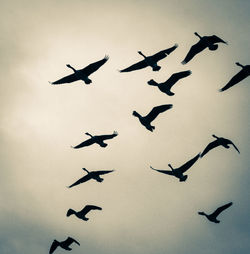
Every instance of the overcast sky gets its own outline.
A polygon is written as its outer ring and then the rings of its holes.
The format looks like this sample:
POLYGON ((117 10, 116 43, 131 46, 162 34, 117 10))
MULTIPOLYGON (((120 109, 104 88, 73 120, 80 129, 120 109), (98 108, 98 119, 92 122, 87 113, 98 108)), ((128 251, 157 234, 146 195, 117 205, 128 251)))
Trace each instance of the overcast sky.
MULTIPOLYGON (((54 238, 61 241, 72 235, 82 246, 73 246, 72 254, 86 253, 91 254, 161 254, 165 253, 178 254, 242 254, 250 250, 249 157, 249 88, 250 78, 222 93, 217 92, 241 69, 235 63, 250 64, 249 18, 250 4, 248 0, 221 0, 135 1, 55 0, 51 1, 2 0, 0 14, 0 32, 1 132, 0 219, 0 254, 47 254, 54 238), (212 134, 231 139, 240 150, 240 155, 233 149, 216 148, 199 161, 187 172, 188 181, 180 183, 176 178, 152 171, 149 166, 166 170, 169 162, 174 167, 179 167, 204 149, 207 144, 213 140, 212 134), (73 72, 65 64, 69 64, 78 69, 103 58, 107 54, 111 59, 90 77, 93 82, 87 86, 81 81, 59 86, 51 86, 47 81, 54 81, 73 72), (119 73, 117 69, 122 69, 142 59, 137 50, 149 56, 176 43, 180 46, 170 55, 159 63, 161 70, 155 73, 149 68, 129 73, 119 73), (217 34, 229 44, 220 44, 218 50, 202 52, 186 65, 181 64, 190 47, 199 40, 193 32, 203 35, 217 34), (191 69, 192 75, 173 86, 174 96, 170 97, 146 83, 151 79, 163 83, 172 73, 191 69), (154 106, 172 103, 174 108, 161 114, 152 124, 157 127, 153 133, 146 130, 132 114, 134 109, 145 116, 154 106), (86 139, 85 131, 94 135, 111 134, 115 129, 120 134, 109 142, 105 149, 95 145, 77 150, 70 148, 86 139), (114 173, 105 176, 102 183, 91 181, 70 189, 65 188, 85 174, 82 167, 92 170, 115 169, 114 173), (74 216, 66 217, 68 208, 79 210, 87 204, 102 206, 103 210, 90 212, 88 222, 81 221, 74 216), (197 211, 213 212, 217 207, 231 201, 235 203, 219 217, 221 224, 215 224, 198 215, 197 211)), ((67 253, 59 247, 55 253, 67 253)))

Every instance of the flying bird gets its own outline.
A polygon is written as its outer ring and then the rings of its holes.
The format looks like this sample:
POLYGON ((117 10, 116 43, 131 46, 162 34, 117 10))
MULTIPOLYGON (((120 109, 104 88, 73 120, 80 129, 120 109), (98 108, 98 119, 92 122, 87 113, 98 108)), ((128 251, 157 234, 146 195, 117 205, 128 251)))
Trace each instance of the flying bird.
POLYGON ((226 148, 227 149, 231 148, 230 147, 229 145, 231 145, 235 148, 238 153, 240 153, 239 149, 237 148, 231 140, 223 138, 224 137, 217 137, 216 135, 212 135, 212 136, 217 139, 209 143, 202 153, 201 156, 202 157, 211 150, 219 146, 222 146, 226 148))
POLYGON ((49 82, 53 85, 69 83, 71 83, 75 81, 81 80, 85 82, 85 84, 89 84, 93 82, 92 81, 89 77, 90 75, 99 69, 102 65, 106 63, 109 58, 108 56, 105 56, 103 59, 96 62, 90 64, 84 68, 82 69, 77 70, 72 67, 71 65, 67 64, 66 66, 71 69, 72 69, 74 73, 70 75, 64 77, 54 82, 49 82))
POLYGON ((91 138, 88 139, 76 146, 75 147, 71 146, 72 148, 76 149, 81 148, 87 146, 89 146, 95 143, 96 143, 102 147, 106 147, 108 145, 102 141, 105 141, 103 140, 111 139, 117 136, 118 134, 118 132, 114 131, 113 134, 107 135, 99 135, 93 136, 87 132, 88 133, 84 133, 87 135, 91 137, 91 138))
POLYGON ((215 51, 218 47, 217 43, 223 43, 227 44, 227 42, 226 42, 217 36, 216 35, 208 36, 200 36, 196 31, 194 34, 199 37, 200 40, 190 48, 190 49, 184 60, 183 59, 182 64, 186 64, 187 63, 196 55, 207 48, 212 51, 215 51))
POLYGON ((230 207, 233 203, 231 202, 229 203, 224 205, 218 208, 211 214, 209 214, 209 215, 204 212, 198 212, 199 216, 200 215, 206 216, 207 219, 212 222, 217 223, 221 223, 219 222, 221 221, 217 220, 217 216, 226 209, 230 207))
POLYGON ((173 96, 174 94, 171 90, 172 86, 176 84, 179 80, 188 76, 191 75, 192 72, 189 69, 188 71, 184 71, 172 74, 170 78, 166 81, 162 83, 158 83, 156 82, 152 79, 147 83, 152 86, 157 86, 161 92, 162 92, 170 96, 173 96))
POLYGON ((172 108, 174 106, 171 104, 164 104, 166 105, 162 105, 154 107, 149 113, 145 116, 144 117, 140 115, 140 114, 135 111, 133 111, 133 116, 138 117, 141 124, 147 128, 145 129, 147 129, 152 132, 155 128, 155 126, 152 126, 151 123, 159 114, 163 112, 172 108))
POLYGON ((170 170, 162 170, 156 169, 151 166, 149 167, 152 169, 161 173, 162 173, 166 174, 171 175, 179 179, 180 182, 187 181, 185 180, 189 177, 188 176, 183 174, 190 168, 191 167, 192 167, 195 162, 199 159, 200 155, 200 153, 180 167, 174 169, 169 163, 168 166, 172 169, 170 170))
POLYGON ((87 172, 87 175, 84 176, 68 187, 69 188, 73 187, 80 184, 88 181, 92 179, 97 181, 98 182, 102 182, 104 179, 99 176, 102 175, 110 173, 114 171, 115 170, 108 170, 92 171, 90 172, 85 168, 82 169, 87 172))
POLYGON ((73 249, 69 247, 72 243, 75 243, 79 245, 80 247, 80 243, 74 239, 70 237, 69 237, 64 241, 60 242, 56 240, 54 240, 50 248, 49 254, 51 254, 55 251, 58 246, 64 249, 69 251, 73 249))
POLYGON ((246 65, 244 66, 238 62, 234 63, 242 68, 243 69, 239 71, 236 75, 232 77, 230 81, 222 88, 218 91, 222 92, 230 88, 238 83, 249 76, 250 74, 250 65, 246 65))
POLYGON ((146 56, 140 51, 137 52, 140 54, 143 58, 144 56, 144 60, 138 62, 134 64, 129 67, 119 71, 122 72, 129 72, 137 70, 142 69, 149 66, 153 68, 151 69, 154 71, 158 71, 162 68, 161 67, 157 65, 157 62, 163 59, 168 55, 174 51, 178 46, 176 43, 173 47, 163 50, 151 56, 146 56))
POLYGON ((91 205, 86 205, 82 210, 77 212, 74 210, 70 208, 67 213, 66 216, 68 217, 73 214, 78 218, 83 220, 86 221, 90 219, 86 217, 87 213, 88 213, 92 210, 102 210, 102 208, 97 206, 91 205))

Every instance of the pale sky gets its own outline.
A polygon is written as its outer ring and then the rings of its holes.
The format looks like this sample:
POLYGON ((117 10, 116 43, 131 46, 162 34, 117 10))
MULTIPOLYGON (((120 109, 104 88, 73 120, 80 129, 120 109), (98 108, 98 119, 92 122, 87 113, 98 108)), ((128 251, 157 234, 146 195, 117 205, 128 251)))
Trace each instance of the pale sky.
MULTIPOLYGON (((91 254, 161 254, 165 253, 178 254, 245 254, 250 250, 249 157, 249 87, 250 77, 222 94, 218 92, 240 69, 235 63, 250 64, 249 18, 250 4, 248 0, 234 0, 124 1, 106 1, 63 0, 43 1, 1 1, 0 17, 1 71, 1 137, 0 254, 47 254, 54 238, 61 241, 72 235, 82 246, 72 245, 72 254, 86 253, 91 254), (152 171, 149 166, 161 169, 168 169, 168 162, 174 167, 179 167, 204 149, 207 144, 213 140, 212 134, 231 139, 240 150, 240 155, 233 149, 216 148, 199 161, 187 172, 189 178, 183 184, 173 177, 152 171), (90 77, 93 82, 87 86, 82 81, 58 86, 51 86, 47 81, 54 81, 73 72, 65 66, 69 64, 78 69, 103 58, 107 54, 111 59, 90 77), (161 70, 155 73, 149 68, 129 73, 119 73, 117 69, 122 69, 142 59, 137 50, 149 56, 176 43, 180 46, 170 55, 159 63, 161 70), (220 44, 218 50, 202 52, 186 65, 181 64, 190 47, 198 41, 194 32, 204 35, 216 35, 227 41, 228 45, 220 44), (134 109, 145 116, 154 106, 172 103, 174 108, 161 114, 153 123, 157 129, 152 133, 146 130, 132 114, 134 109), (170 97, 160 92, 157 88, 147 85, 148 80, 165 81, 175 72, 191 70, 193 74, 172 87, 175 95, 170 97), (70 148, 86 139, 85 131, 94 135, 111 134, 115 129, 120 134, 114 139, 107 141, 108 145, 105 149, 95 145, 77 150, 70 148), (66 187, 85 174, 82 167, 92 170, 115 169, 114 173, 105 176, 102 183, 91 181, 70 189, 66 187), (73 216, 66 218, 68 208, 79 210, 88 204, 101 206, 104 211, 94 211, 87 216, 91 219, 85 223, 73 216), (217 225, 198 215, 197 211, 213 212, 217 207, 231 201, 235 204, 219 216, 221 223, 217 225)), ((67 253, 59 248, 54 253, 67 253)))

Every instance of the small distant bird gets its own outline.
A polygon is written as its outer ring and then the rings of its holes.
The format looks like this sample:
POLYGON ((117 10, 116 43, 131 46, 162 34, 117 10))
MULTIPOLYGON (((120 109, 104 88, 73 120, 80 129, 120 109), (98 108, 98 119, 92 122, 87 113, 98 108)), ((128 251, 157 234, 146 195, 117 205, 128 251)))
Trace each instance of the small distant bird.
POLYGON ((69 247, 73 242, 74 244, 74 242, 80 246, 80 243, 74 239, 70 237, 68 237, 65 241, 59 242, 56 240, 54 240, 50 248, 49 254, 51 254, 55 251, 58 246, 64 249, 69 251, 73 249, 69 247))
POLYGON ((153 68, 151 69, 154 71, 158 71, 162 68, 161 67, 157 65, 157 62, 163 59, 168 55, 174 51, 178 46, 176 43, 173 47, 163 50, 151 56, 146 56, 140 51, 138 51, 139 54, 144 57, 144 60, 141 61, 134 64, 129 67, 119 71, 122 72, 129 72, 137 70, 142 69, 149 66, 153 68))
POLYGON ((157 86, 161 92, 165 93, 170 96, 173 96, 174 94, 171 90, 172 86, 176 84, 175 83, 181 79, 186 77, 190 75, 191 75, 192 72, 189 69, 188 71, 184 71, 172 74, 170 78, 166 81, 162 83, 158 83, 156 82, 152 79, 147 83, 152 86, 157 86))
POLYGON ((201 156, 202 157, 211 150, 216 147, 221 146, 226 147, 224 148, 228 149, 231 147, 228 145, 232 145, 235 148, 238 153, 240 153, 239 149, 237 148, 231 140, 223 138, 224 137, 217 137, 216 135, 212 135, 212 136, 217 139, 209 143, 202 153, 201 156))
POLYGON ((78 218, 83 220, 86 221, 90 219, 86 217, 86 214, 90 212, 92 210, 102 210, 102 208, 97 206, 91 205, 86 205, 82 210, 77 212, 74 210, 70 208, 67 213, 67 217, 68 217, 73 214, 78 218))
POLYGON ((218 47, 217 43, 223 43, 227 44, 227 42, 226 42, 217 36, 216 35, 208 36, 200 36, 197 32, 193 33, 200 38, 199 42, 193 45, 190 49, 187 55, 183 61, 182 60, 182 64, 186 64, 187 63, 196 55, 207 48, 212 51, 216 50, 218 47))
POLYGON ((149 167, 152 169, 161 173, 162 173, 174 176, 179 179, 180 182, 187 181, 185 180, 189 177, 188 176, 183 174, 185 172, 199 159, 200 155, 201 154, 197 154, 195 157, 190 160, 180 167, 174 169, 169 163, 168 166, 172 169, 170 170, 160 170, 156 169, 151 166, 149 167))
POLYGON ((233 203, 231 202, 229 203, 224 205, 218 208, 211 214, 209 214, 209 215, 203 212, 198 212, 199 216, 200 215, 206 216, 207 219, 212 222, 217 223, 221 223, 219 222, 221 221, 217 220, 217 216, 226 209, 230 207, 233 203))
POLYGON ((155 128, 155 126, 152 126, 151 123, 159 114, 167 110, 172 108, 174 106, 171 104, 164 104, 166 105, 162 105, 154 107, 148 115, 144 116, 144 117, 140 115, 140 114, 135 111, 133 111, 133 116, 138 117, 141 124, 147 128, 145 129, 147 129, 152 132, 155 128))
POLYGON ((118 134, 118 132, 114 131, 113 134, 107 135, 99 135, 93 136, 87 132, 88 133, 84 133, 92 138, 88 139, 85 141, 74 147, 72 145, 71 147, 75 149, 81 148, 87 146, 89 146, 95 143, 96 143, 102 147, 106 147, 108 145, 102 141, 105 141, 103 140, 111 139, 117 136, 118 134))
POLYGON ((64 77, 54 82, 49 82, 53 85, 68 83, 71 83, 78 80, 81 80, 85 82, 85 84, 89 84, 93 82, 92 81, 88 76, 89 76, 96 71, 104 64, 106 63, 109 58, 110 57, 106 56, 101 60, 90 64, 84 68, 79 70, 74 69, 71 65, 67 64, 66 66, 74 71, 74 73, 70 75, 64 77))
POLYGON ((98 182, 102 182, 104 179, 99 176, 102 175, 110 173, 114 171, 115 170, 108 170, 92 171, 90 172, 85 168, 82 169, 87 172, 87 175, 84 176, 68 187, 69 188, 73 187, 80 184, 88 181, 92 179, 97 181, 98 182))
POLYGON ((243 69, 234 76, 232 78, 224 87, 219 90, 221 92, 226 90, 230 88, 238 83, 249 76, 250 74, 250 65, 246 65, 244 66, 238 62, 234 63, 242 68, 243 69))

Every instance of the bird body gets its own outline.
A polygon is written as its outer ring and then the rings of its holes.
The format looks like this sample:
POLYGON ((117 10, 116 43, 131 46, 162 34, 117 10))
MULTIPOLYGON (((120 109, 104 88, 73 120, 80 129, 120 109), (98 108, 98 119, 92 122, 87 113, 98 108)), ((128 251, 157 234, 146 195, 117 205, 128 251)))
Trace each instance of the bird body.
POLYGON ((58 246, 64 249, 69 251, 73 249, 69 247, 72 243, 75 243, 79 245, 80 247, 80 243, 74 239, 70 237, 69 237, 64 241, 60 242, 56 240, 54 240, 50 248, 49 254, 51 254, 55 251, 58 246))
POLYGON ((86 205, 83 209, 77 212, 74 210, 70 208, 67 213, 67 217, 68 217, 73 214, 78 218, 83 220, 86 221, 90 219, 86 217, 87 213, 88 213, 92 210, 102 210, 102 208, 97 206, 91 205, 86 205))

